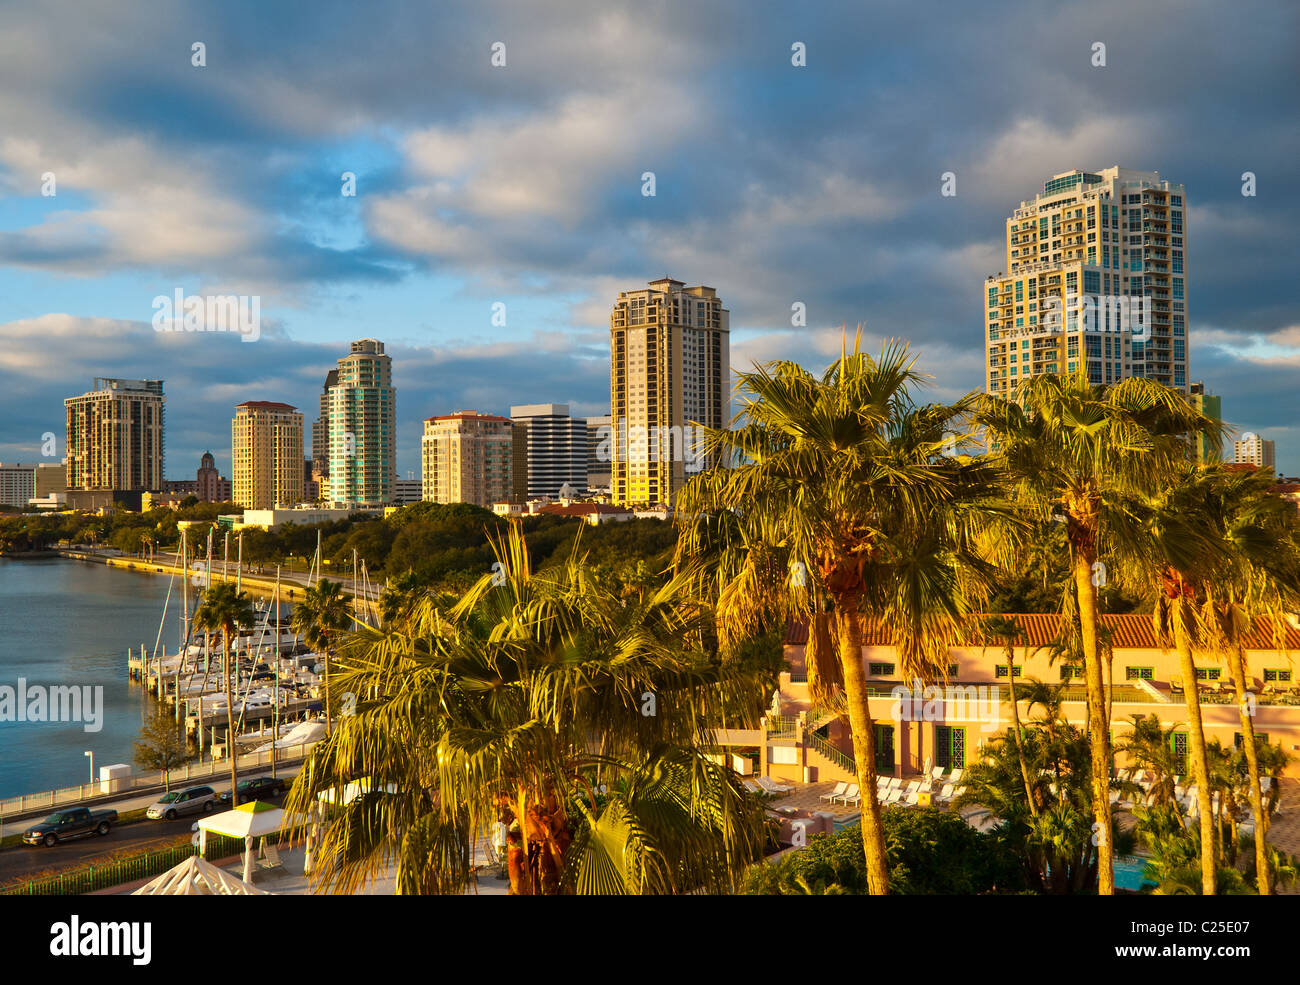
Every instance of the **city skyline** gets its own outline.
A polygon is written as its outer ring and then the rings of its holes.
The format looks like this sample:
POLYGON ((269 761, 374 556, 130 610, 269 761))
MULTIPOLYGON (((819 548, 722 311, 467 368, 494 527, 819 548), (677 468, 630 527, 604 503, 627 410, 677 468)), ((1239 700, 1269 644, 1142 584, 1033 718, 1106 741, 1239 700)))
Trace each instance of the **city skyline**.
POLYGON ((608 311, 618 293, 664 275, 715 287, 732 312, 732 367, 780 355, 817 367, 839 348, 840 324, 866 323, 868 339, 908 338, 941 400, 984 387, 983 327, 971 299, 985 275, 1005 268, 1001 223, 1044 177, 1078 168, 1156 169, 1187 187, 1189 269, 1196 271, 1188 381, 1205 380, 1231 425, 1276 441, 1279 472, 1300 473, 1300 322, 1287 262, 1300 204, 1290 173, 1297 151, 1288 42, 1295 28, 1291 12, 1249 3, 1231 18, 1214 11, 1097 3, 1029 11, 1008 4, 951 12, 952 30, 933 37, 922 10, 879 11, 869 38, 838 30, 850 7, 762 16, 730 4, 705 12, 670 3, 651 19, 629 10, 532 12, 487 5, 469 26, 457 12, 419 13, 399 32, 342 5, 300 24, 252 8, 219 22, 184 4, 161 16, 130 4, 113 9, 114 35, 133 42, 112 48, 57 32, 58 12, 14 12, 8 29, 22 50, 1 67, 0 132, 17 136, 0 143, 0 325, 7 412, 0 424, 0 461, 41 461, 42 435, 60 432, 62 401, 95 375, 168 380, 166 462, 184 476, 208 447, 229 475, 228 408, 243 400, 278 400, 312 412, 341 345, 368 335, 386 341, 400 395, 396 474, 419 471, 422 418, 468 406, 503 415, 516 402, 568 403, 575 418, 608 414, 608 311), (177 294, 260 298, 260 333, 156 331, 154 301, 177 294), (1007 30, 1061 40, 1005 58, 1007 30), (206 64, 191 64, 191 45, 205 43, 206 64), (1094 65, 1093 38, 1106 44, 1104 65, 1094 65), (509 51, 504 66, 491 64, 496 41, 509 51), (433 37, 454 40, 427 57, 433 37))

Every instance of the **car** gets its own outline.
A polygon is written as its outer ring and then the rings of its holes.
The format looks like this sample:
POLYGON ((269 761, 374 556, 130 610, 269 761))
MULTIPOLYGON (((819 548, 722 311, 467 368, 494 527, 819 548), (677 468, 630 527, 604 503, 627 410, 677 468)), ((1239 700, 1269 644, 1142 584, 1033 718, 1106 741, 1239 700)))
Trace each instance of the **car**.
POLYGON ((146 816, 151 819, 173 820, 182 815, 198 813, 208 813, 220 806, 220 800, 211 786, 196 786, 177 791, 169 792, 146 809, 146 816))
POLYGON ((92 810, 83 807, 69 809, 51 814, 41 822, 33 825, 23 832, 22 841, 30 845, 43 844, 47 847, 52 847, 60 842, 94 834, 107 835, 118 819, 118 812, 112 809, 92 810))
MULTIPOLYGON (((287 788, 285 781, 279 778, 265 777, 256 777, 238 781, 239 800, 240 804, 277 795, 284 792, 287 788)), ((222 805, 228 805, 232 799, 229 790, 219 794, 222 805)))

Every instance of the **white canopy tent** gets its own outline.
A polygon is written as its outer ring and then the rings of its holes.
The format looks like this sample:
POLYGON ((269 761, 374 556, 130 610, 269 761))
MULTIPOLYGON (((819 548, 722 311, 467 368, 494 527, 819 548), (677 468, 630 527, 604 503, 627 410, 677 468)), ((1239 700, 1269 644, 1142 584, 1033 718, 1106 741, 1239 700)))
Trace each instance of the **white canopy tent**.
POLYGON ((266 892, 236 878, 198 856, 192 856, 133 892, 132 895, 270 895, 266 892))
POLYGON ((245 850, 243 876, 245 882, 251 882, 253 862, 253 839, 277 833, 284 827, 292 827, 307 823, 307 819, 304 815, 287 814, 284 810, 259 801, 243 804, 231 810, 198 821, 200 836, 200 854, 206 846, 206 834, 210 832, 234 838, 242 838, 245 842, 245 850))

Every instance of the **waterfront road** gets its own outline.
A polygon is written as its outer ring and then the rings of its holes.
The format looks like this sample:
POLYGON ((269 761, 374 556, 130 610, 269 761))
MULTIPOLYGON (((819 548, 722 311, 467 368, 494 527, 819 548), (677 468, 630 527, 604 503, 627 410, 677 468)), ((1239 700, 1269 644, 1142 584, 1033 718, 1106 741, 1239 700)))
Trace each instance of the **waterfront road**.
MULTIPOLYGON (((113 857, 155 850, 186 842, 192 836, 191 827, 203 814, 170 821, 146 819, 114 827, 106 837, 91 836, 62 843, 51 848, 18 844, 0 850, 0 886, 97 862, 104 862, 113 857)), ((145 796, 135 796, 118 802, 94 804, 95 809, 110 807, 122 814, 147 807, 160 797, 161 793, 155 792, 145 796)), ((34 822, 30 819, 23 822, 9 822, 4 825, 5 835, 22 832, 34 822)), ((280 769, 278 776, 288 779, 297 774, 299 766, 280 769)), ((209 783, 218 793, 229 791, 229 780, 209 783)), ((262 775, 270 775, 269 771, 241 773, 241 779, 262 775)), ((283 793, 267 800, 282 807, 284 798, 283 793)))

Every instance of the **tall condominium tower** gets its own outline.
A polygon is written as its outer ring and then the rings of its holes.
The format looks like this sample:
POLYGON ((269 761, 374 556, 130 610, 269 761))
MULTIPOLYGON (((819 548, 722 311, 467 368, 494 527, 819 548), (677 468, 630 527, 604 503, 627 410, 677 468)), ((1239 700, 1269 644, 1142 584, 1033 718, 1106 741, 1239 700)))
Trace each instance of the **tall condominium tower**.
POLYGON ((423 500, 440 503, 469 503, 485 507, 511 499, 513 474, 513 423, 509 418, 483 414, 473 410, 464 410, 452 414, 426 419, 422 445, 423 500))
POLYGON ((587 417, 587 474, 586 479, 588 488, 595 490, 609 488, 611 484, 611 461, 607 450, 611 445, 606 439, 611 433, 611 415, 601 415, 587 417))
POLYGON ((303 440, 304 418, 292 405, 263 401, 248 401, 238 405, 232 423, 233 491, 234 501, 245 508, 259 510, 293 506, 301 502, 304 490, 303 469, 303 440))
POLYGON ((526 494, 531 498, 544 496, 557 497, 563 485, 570 485, 581 492, 586 490, 587 456, 587 427, 585 419, 571 417, 568 404, 534 404, 511 406, 510 413, 512 422, 523 427, 515 432, 522 437, 526 446, 526 494))
POLYGON ((164 483, 164 406, 163 381, 96 378, 91 392, 65 400, 66 423, 67 485, 68 490, 160 491, 164 483))
POLYGON ((686 288, 682 282, 667 278, 650 282, 648 289, 620 292, 611 315, 611 440, 609 450, 614 504, 670 503, 688 476, 713 464, 703 453, 694 431, 695 425, 719 428, 727 424, 730 414, 729 315, 713 288, 702 286, 686 288))
POLYGON ((391 358, 384 354, 384 344, 371 338, 352 342, 350 354, 338 361, 337 382, 328 389, 329 433, 328 498, 331 502, 355 506, 376 507, 392 504, 396 474, 396 417, 391 358))
POLYGON ((1093 384, 1112 383, 1135 375, 1188 391, 1187 300, 1185 233, 1186 198, 1184 188, 1153 173, 1114 167, 1095 173, 1077 170, 1055 175, 1032 200, 1024 201, 1006 221, 1006 272, 985 279, 986 379, 987 392, 1012 398, 1018 382, 1035 374, 1085 371, 1093 384))
POLYGON ((329 370, 319 397, 319 415, 313 423, 311 433, 311 448, 314 475, 319 479, 328 475, 329 450, 329 390, 338 383, 338 368, 329 370))

